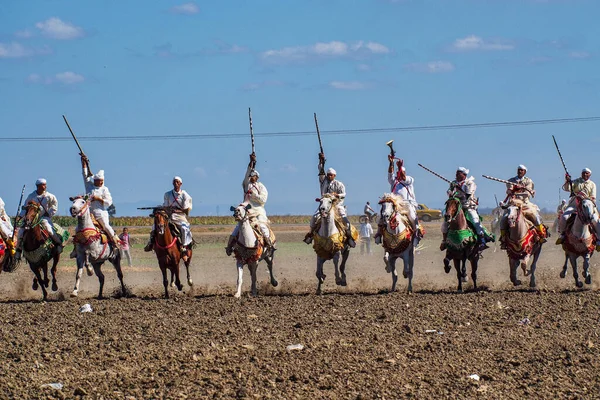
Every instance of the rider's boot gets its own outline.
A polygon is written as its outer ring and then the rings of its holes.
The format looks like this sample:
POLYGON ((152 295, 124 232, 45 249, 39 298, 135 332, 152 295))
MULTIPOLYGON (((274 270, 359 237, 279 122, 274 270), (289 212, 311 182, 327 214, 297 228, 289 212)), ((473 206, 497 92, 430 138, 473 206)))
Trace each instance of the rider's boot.
POLYGON ((344 217, 343 219, 346 224, 346 233, 348 245, 352 248, 356 247, 356 243, 353 237, 352 238, 352 233, 351 224, 347 217, 344 217))
POLYGON ((146 252, 149 252, 153 250, 154 240, 154 231, 152 231, 148 242, 144 248, 145 253, 146 252))
POLYGON ((560 234, 555 243, 557 245, 563 244, 563 243, 565 239, 565 233, 560 233, 560 234))
POLYGON ((19 240, 15 248, 15 260, 19 261, 21 259, 22 255, 22 240, 19 240))
POLYGON ((419 242, 423 237, 420 224, 416 223, 414 227, 413 226, 414 231, 414 235, 415 245, 419 243, 419 242))
POLYGON ((69 258, 71 259, 75 259, 77 256, 77 243, 74 242, 73 244, 74 244, 72 252, 69 254, 69 258))
POLYGON ((116 248, 120 250, 121 248, 121 242, 120 238, 116 235, 114 235, 110 240, 112 241, 116 248))
POLYGON ((535 227, 535 228, 538 234, 539 239, 537 240, 542 244, 547 242, 546 236, 547 238, 547 231, 544 225, 542 223, 535 227))
POLYGON ((312 242, 314 234, 314 232, 312 228, 305 236, 306 237, 302 240, 307 244, 313 243, 312 242))
POLYGON ((507 239, 508 234, 507 230, 503 229, 501 229, 500 232, 500 236, 499 240, 501 245, 501 249, 505 250, 507 247, 506 241, 507 239))
POLYGON ((5 240, 7 247, 11 254, 12 255, 14 256, 16 252, 15 245, 12 239, 10 238, 9 238, 5 240))
POLYGON ((55 233, 51 235, 51 238, 55 245, 55 247, 58 253, 61 253, 63 250, 63 246, 62 237, 56 233, 55 233))
POLYGON ((374 236, 374 240, 376 244, 380 244, 382 243, 383 227, 381 224, 378 224, 376 233, 374 236))
POLYGON ((229 256, 231 255, 233 251, 233 247, 237 239, 236 236, 230 234, 227 246, 225 249, 227 256, 229 256))
POLYGON ((597 240, 596 243, 596 251, 599 252, 600 252, 600 240, 597 240))
POLYGON ((489 248, 487 245, 486 236, 487 235, 483 234, 481 235, 477 235, 478 238, 477 241, 479 249, 479 250, 483 250, 489 248))
POLYGON ((440 251, 442 251, 446 250, 447 246, 447 233, 443 233, 443 237, 442 241, 440 245, 440 251))
POLYGON ((265 246, 273 251, 277 250, 276 246, 275 246, 270 237, 263 236, 264 240, 265 246))

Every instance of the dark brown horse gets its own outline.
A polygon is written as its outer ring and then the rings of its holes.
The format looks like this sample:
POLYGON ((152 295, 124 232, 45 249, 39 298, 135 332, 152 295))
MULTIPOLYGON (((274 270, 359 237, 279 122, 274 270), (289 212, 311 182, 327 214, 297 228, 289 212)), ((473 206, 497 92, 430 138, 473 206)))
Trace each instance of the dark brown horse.
POLYGON ((480 252, 476 235, 469 226, 463 211, 460 199, 451 196, 446 202, 444 215, 449 228, 446 242, 447 244, 446 256, 444 260, 444 267, 446 274, 451 271, 450 261, 453 261, 457 273, 458 285, 457 292, 463 292, 462 283, 467 281, 466 261, 469 260, 471 265, 471 275, 473 282, 474 289, 477 289, 477 275, 478 261, 480 257, 480 252))
POLYGON ((51 268, 52 282, 52 291, 58 291, 56 276, 57 265, 60 259, 60 254, 49 235, 41 226, 42 219, 40 213, 41 207, 36 202, 30 202, 25 206, 26 212, 23 221, 23 225, 24 231, 22 239, 23 243, 23 254, 35 276, 33 280, 32 289, 36 290, 41 287, 43 295, 43 300, 47 299, 47 292, 46 288, 49 286, 48 269, 48 261, 54 260, 51 268))
MULTIPOLYGON (((171 271, 171 283, 175 277, 174 283, 180 292, 183 288, 180 279, 180 272, 179 265, 182 258, 182 254, 177 243, 177 238, 170 229, 169 222, 169 217, 167 211, 162 208, 155 208, 152 214, 154 218, 155 241, 154 248, 163 277, 163 282, 165 293, 165 298, 169 298, 167 270, 171 271)), ((189 266, 191 262, 192 254, 192 249, 187 249, 188 254, 187 259, 184 263, 186 267, 188 283, 191 287, 193 284, 189 270, 189 266)))

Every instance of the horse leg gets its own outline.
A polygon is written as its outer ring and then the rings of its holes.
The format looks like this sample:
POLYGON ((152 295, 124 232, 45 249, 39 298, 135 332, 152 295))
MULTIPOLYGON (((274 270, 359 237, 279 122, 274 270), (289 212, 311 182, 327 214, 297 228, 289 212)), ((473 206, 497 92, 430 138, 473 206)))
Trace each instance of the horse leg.
POLYGON ((318 285, 317 289, 316 294, 319 295, 322 293, 321 287, 326 277, 326 276, 323 272, 323 266, 324 262, 321 258, 317 257, 317 263, 316 276, 318 280, 318 285))
POLYGON ((340 258, 340 253, 338 252, 336 253, 335 253, 332 260, 334 265, 334 269, 335 281, 336 285, 341 285, 341 280, 339 264, 340 258))
POLYGON ((36 266, 37 267, 30 265, 30 267, 40 285, 38 286, 41 288, 43 295, 44 302, 47 298, 47 291, 42 279, 40 268, 36 266))
POLYGON ((396 267, 397 256, 394 255, 390 255, 388 260, 388 264, 390 272, 392 276, 392 283, 391 292, 395 292, 398 278, 396 267))
POLYGON ((474 256, 469 259, 471 266, 471 277, 473 281, 473 290, 477 290, 477 278, 478 260, 478 256, 474 256))
POLYGON ((587 255, 584 258, 583 271, 583 275, 585 278, 585 283, 589 285, 592 283, 591 273, 590 275, 589 270, 590 255, 589 254, 585 254, 587 255))
POLYGON ((175 276, 175 283, 178 290, 178 291, 182 291, 183 287, 180 280, 180 268, 179 264, 173 266, 172 272, 174 272, 175 276))
POLYGON ((98 264, 92 264, 94 269, 94 271, 97 276, 99 280, 99 288, 98 299, 102 299, 103 297, 103 290, 105 279, 105 277, 101 270, 101 263, 96 263, 98 264))
POLYGON ((188 251, 189 256, 187 261, 184 262, 184 264, 186 268, 187 277, 187 281, 189 286, 193 286, 193 282, 191 278, 190 271, 190 267, 192 256, 192 250, 191 247, 188 251))
POLYGON ((81 280, 83 273, 83 261, 80 261, 79 257, 78 256, 77 263, 76 280, 73 292, 71 293, 71 297, 77 297, 81 280))
POLYGON ((347 261, 350 253, 350 249, 347 249, 342 252, 342 259, 340 267, 341 279, 341 286, 347 286, 347 283, 345 270, 347 261))
POLYGON ((238 278, 237 279, 237 288, 236 292, 234 296, 235 298, 239 298, 241 297, 243 277, 243 265, 244 265, 242 261, 238 260, 237 263, 238 278))
POLYGON ((44 276, 43 282, 42 282, 44 287, 47 288, 49 287, 49 283, 50 281, 48 277, 48 266, 47 262, 46 262, 42 264, 43 278, 44 276))
POLYGON ((127 290, 124 284, 124 279, 123 281, 124 276, 122 271, 121 262, 121 255, 120 251, 116 250, 116 255, 113 260, 110 260, 116 270, 117 276, 120 282, 122 294, 123 298, 127 296, 127 290))
POLYGON ((577 269, 577 256, 575 255, 570 255, 569 257, 573 271, 573 278, 574 276, 576 286, 579 288, 583 287, 583 283, 579 280, 579 277, 577 269))
POLYGON ((412 287, 412 283, 414 267, 414 248, 411 244, 410 252, 409 250, 408 256, 405 256, 404 272, 404 276, 408 279, 408 284, 407 291, 408 293, 412 293, 413 289, 412 287))
POLYGON ((249 263, 248 267, 251 275, 251 292, 253 297, 257 297, 257 273, 258 263, 256 260, 255 262, 249 263))
POLYGON ((461 279, 463 283, 467 283, 468 282, 467 273, 467 261, 468 257, 465 255, 463 255, 463 258, 461 262, 461 279))
POLYGON ((457 258, 456 257, 453 261, 457 276, 458 284, 457 290, 460 294, 461 293, 463 292, 462 283, 462 275, 461 266, 462 260, 457 258))
POLYGON ((542 247, 539 245, 533 254, 533 260, 530 267, 530 288, 535 288, 537 285, 536 281, 535 272, 537 267, 537 263, 540 256, 542 247))
POLYGON ((385 264, 385 270, 387 273, 391 273, 391 268, 389 262, 390 254, 386 251, 385 250, 383 260, 385 264))
POLYGON ((176 284, 175 283, 175 273, 173 269, 169 269, 171 273, 171 279, 170 277, 171 284, 170 282, 171 287, 175 288, 176 284))
POLYGON ((566 252, 565 255, 565 259, 562 270, 560 274, 560 277, 565 279, 568 266, 569 257, 568 256, 566 252))
POLYGON ((270 277, 270 283, 273 287, 277 287, 279 282, 275 279, 273 271, 274 251, 269 256, 264 259, 267 264, 270 277))
POLYGON ((517 278, 517 270, 520 263, 520 261, 518 260, 509 258, 510 278, 510 279, 513 284, 513 286, 517 286, 521 285, 521 281, 517 278))
POLYGON ((56 274, 57 270, 57 265, 58 263, 60 258, 60 254, 55 254, 53 258, 53 263, 51 268, 52 282, 52 291, 57 291, 58 289, 56 274))
POLYGON ((163 279, 163 283, 165 295, 166 300, 167 299, 169 298, 169 294, 168 290, 169 282, 167 274, 167 268, 161 263, 159 264, 163 279))

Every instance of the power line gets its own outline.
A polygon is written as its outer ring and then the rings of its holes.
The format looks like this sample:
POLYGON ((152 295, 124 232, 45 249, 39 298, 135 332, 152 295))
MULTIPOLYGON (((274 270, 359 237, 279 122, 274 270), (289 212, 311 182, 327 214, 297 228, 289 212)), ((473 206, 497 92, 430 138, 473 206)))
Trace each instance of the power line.
MULTIPOLYGON (((600 121, 600 116, 596 117, 588 117, 532 120, 478 123, 460 124, 415 126, 409 127, 381 128, 350 129, 330 130, 320 131, 325 135, 352 135, 370 133, 387 133, 391 132, 451 130, 505 127, 540 125, 573 123, 590 122, 596 122, 600 121)), ((148 140, 169 140, 208 139, 229 139, 244 138, 248 136, 246 133, 242 134, 228 133, 221 133, 219 134, 199 134, 153 135, 125 136, 82 136, 77 138, 81 141, 125 141, 148 140)), ((34 142, 72 141, 71 137, 65 135, 60 137, 16 137, 0 138, 0 142, 34 142)), ((256 133, 255 136, 264 137, 292 137, 314 135, 316 131, 289 131, 285 132, 278 132, 256 133)))

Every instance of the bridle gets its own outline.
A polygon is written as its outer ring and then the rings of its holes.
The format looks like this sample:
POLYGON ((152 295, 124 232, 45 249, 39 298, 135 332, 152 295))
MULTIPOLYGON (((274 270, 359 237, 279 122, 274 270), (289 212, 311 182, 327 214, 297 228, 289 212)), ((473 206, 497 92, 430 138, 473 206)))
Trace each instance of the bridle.
POLYGON ((460 200, 456 197, 450 197, 445 203, 446 207, 445 208, 445 214, 447 222, 451 222, 456 220, 456 219, 462 211, 462 204, 460 200), (448 217, 448 212, 447 214, 448 206, 451 201, 456 202, 457 204, 456 212, 449 218, 448 217))

